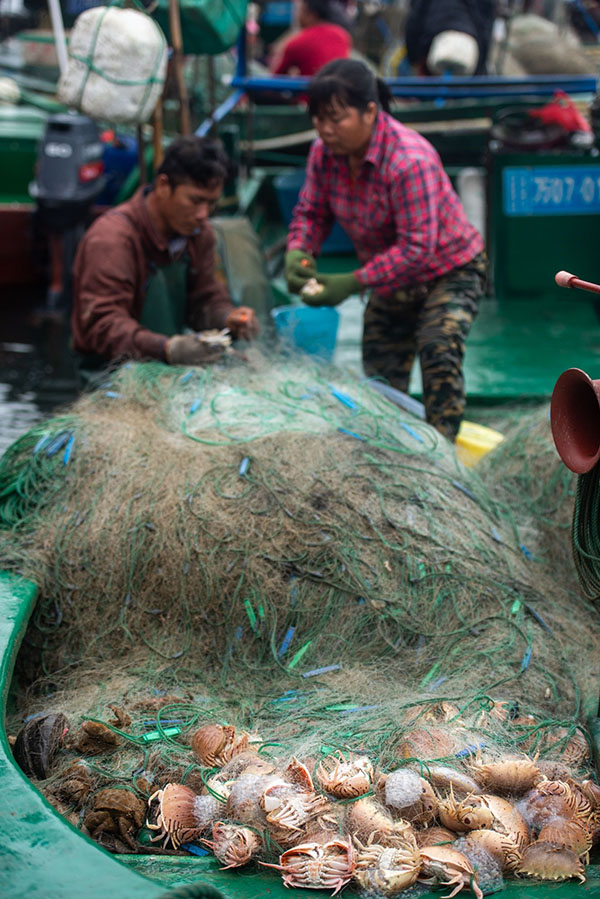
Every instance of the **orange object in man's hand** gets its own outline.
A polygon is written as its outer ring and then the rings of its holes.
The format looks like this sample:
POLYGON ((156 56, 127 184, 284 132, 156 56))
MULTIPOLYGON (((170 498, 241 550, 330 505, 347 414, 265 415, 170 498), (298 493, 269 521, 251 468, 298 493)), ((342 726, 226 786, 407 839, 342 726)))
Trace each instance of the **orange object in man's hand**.
POLYGON ((233 337, 248 340, 256 337, 261 329, 255 311, 249 307, 237 307, 230 312, 225 322, 225 326, 231 333, 233 337))

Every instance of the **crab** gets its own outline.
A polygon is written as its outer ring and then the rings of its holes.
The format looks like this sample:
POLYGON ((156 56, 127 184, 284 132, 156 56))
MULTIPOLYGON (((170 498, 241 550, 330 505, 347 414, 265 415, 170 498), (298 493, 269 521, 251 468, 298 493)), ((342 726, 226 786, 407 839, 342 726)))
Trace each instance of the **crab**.
POLYGON ((493 858, 502 870, 515 871, 520 864, 521 856, 513 841, 506 836, 494 830, 488 829, 472 830, 463 838, 465 849, 477 848, 484 851, 493 858))
POLYGON ((107 788, 98 792, 94 797, 91 807, 85 815, 83 823, 89 831, 92 838, 97 839, 104 833, 114 834, 121 837, 124 842, 134 851, 137 847, 133 837, 144 824, 145 810, 145 802, 127 789, 107 788))
POLYGON ((17 735, 13 747, 13 754, 16 761, 25 774, 41 779, 48 778, 56 755, 62 745, 69 730, 69 723, 66 717, 61 713, 50 713, 36 716, 25 723, 17 735))
POLYGON ((404 819, 417 826, 427 827, 436 816, 439 800, 428 780, 420 776, 417 772, 407 768, 400 768, 388 774, 380 774, 376 784, 376 790, 384 804, 392 809, 404 819))
POLYGON ((540 771, 536 764, 537 757, 532 760, 528 758, 505 759, 495 762, 483 763, 479 757, 469 768, 472 774, 483 789, 495 793, 503 793, 522 794, 531 789, 540 777, 540 771))
POLYGON ((415 853, 408 851, 404 852, 396 847, 384 846, 373 843, 360 853, 354 874, 354 878, 360 887, 379 896, 397 896, 399 892, 413 885, 417 879, 421 865, 419 850, 415 848, 415 853))
POLYGON ((542 841, 537 841, 528 846, 523 855, 517 873, 526 875, 546 880, 560 881, 575 877, 582 883, 586 880, 583 863, 576 853, 572 850, 554 843, 542 841))
POLYGON ((94 785, 94 780, 89 770, 81 759, 75 761, 64 770, 54 789, 54 794, 60 799, 71 804, 76 808, 80 808, 83 804, 92 790, 94 785))
POLYGON ((357 838, 367 841, 367 846, 374 842, 384 847, 389 846, 395 847, 409 839, 406 834, 412 834, 412 829, 409 823, 403 820, 394 820, 389 812, 372 799, 368 798, 362 798, 352 803, 348 809, 347 820, 347 826, 354 836, 357 843, 357 838))
POLYGON ((302 835, 302 828, 310 819, 326 811, 329 806, 327 799, 312 792, 300 791, 288 788, 282 788, 280 784, 275 783, 265 789, 259 800, 259 804, 266 814, 266 820, 271 829, 276 841, 285 845, 302 835))
POLYGON ((221 767, 231 760, 233 756, 248 750, 248 733, 243 733, 238 736, 235 727, 228 725, 207 724, 195 732, 191 738, 191 745, 193 753, 202 764, 208 767, 221 767))
POLYGON ((93 721, 84 721, 79 732, 75 737, 74 744, 74 748, 82 754, 89 755, 101 754, 113 750, 120 745, 121 741, 118 735, 109 727, 101 722, 93 721))
POLYGON ((453 789, 451 785, 449 797, 439 802, 438 815, 443 826, 455 832, 459 832, 490 827, 493 820, 493 813, 480 803, 478 795, 469 794, 458 803, 455 798, 453 789))
POLYGON ((316 774, 321 787, 330 794, 338 798, 354 798, 366 793, 371 789, 374 773, 373 765, 366 755, 347 761, 340 751, 336 756, 329 756, 319 764, 316 774))
POLYGON ((419 777, 421 791, 417 800, 411 805, 398 810, 405 820, 416 826, 426 827, 433 821, 437 814, 438 808, 438 799, 430 783, 424 777, 419 777))
POLYGON ((181 784, 169 783, 163 789, 158 790, 149 797, 148 803, 149 807, 156 798, 160 804, 155 824, 146 820, 146 826, 151 830, 160 831, 150 839, 152 843, 164 838, 163 849, 170 840, 173 848, 178 849, 181 844, 198 838, 210 825, 217 815, 220 804, 212 796, 198 796, 188 787, 181 784))
POLYGON ((212 840, 201 839, 202 843, 212 850, 216 857, 225 864, 222 870, 243 866, 248 863, 261 847, 262 843, 260 836, 253 830, 247 827, 220 821, 216 821, 212 829, 212 840))
POLYGON ((318 282, 316 278, 309 278, 303 286, 300 293, 304 296, 309 296, 311 297, 320 294, 324 290, 324 286, 322 283, 318 282))
POLYGON ((545 744, 551 751, 553 756, 556 753, 565 764, 575 768, 586 765, 590 760, 590 750, 587 741, 582 733, 579 730, 572 733, 566 728, 562 727, 553 730, 552 734, 546 734, 545 744))
POLYGON ((420 831, 415 834, 418 847, 434 846, 440 844, 449 844, 454 842, 457 838, 457 834, 444 827, 435 825, 420 831))
POLYGON ((421 861, 421 869, 419 880, 427 884, 433 885, 454 886, 453 890, 445 899, 451 899, 467 885, 471 887, 477 899, 483 899, 483 894, 477 882, 473 867, 466 857, 460 852, 448 846, 429 846, 420 849, 421 861))
POLYGON ((385 846, 375 843, 364 845, 355 837, 358 853, 354 878, 362 888, 378 895, 396 895, 416 882, 421 866, 421 857, 412 831, 407 833, 403 845, 385 846))
POLYGON ((505 837, 504 844, 508 850, 520 853, 529 841, 529 830, 523 817, 511 803, 499 797, 487 794, 476 796, 469 795, 459 803, 455 802, 453 792, 439 807, 439 815, 441 823, 453 831, 460 832, 487 829, 493 830, 505 837))
POLYGON ((453 792, 458 795, 477 794, 481 792, 479 784, 471 777, 462 771, 456 769, 446 765, 436 765, 428 764, 426 768, 427 780, 432 786, 441 791, 449 791, 451 787, 453 792))
POLYGON ((230 784, 223 817, 237 822, 244 825, 263 829, 266 823, 264 811, 260 801, 263 794, 268 787, 277 786, 287 793, 293 791, 293 787, 285 782, 277 775, 248 774, 244 773, 230 784))
POLYGON ((294 784, 298 789, 309 792, 314 792, 314 785, 312 777, 308 768, 305 764, 293 756, 290 762, 283 773, 285 779, 294 784))
POLYGON ((523 816, 510 802, 497 796, 485 794, 478 798, 492 814, 492 821, 490 828, 504 836, 510 845, 510 852, 521 853, 531 840, 528 826, 523 816))
POLYGON ((549 842, 567 848, 575 852, 578 857, 582 857, 587 864, 589 864, 589 854, 593 841, 592 828, 576 821, 557 818, 545 825, 539 832, 537 842, 549 842))
POLYGON ((396 749, 396 754, 402 758, 426 760, 435 759, 445 756, 453 756, 459 747, 455 738, 445 728, 432 724, 429 728, 417 727, 404 734, 396 749))
POLYGON ((523 799, 527 814, 535 827, 541 827, 556 817, 577 821, 587 826, 593 822, 594 812, 589 800, 579 787, 563 781, 550 781, 546 780, 537 783, 534 789, 529 792, 523 799))
POLYGON ((351 879, 355 870, 355 860, 354 851, 351 841, 347 839, 333 839, 324 843, 310 842, 301 843, 281 854, 278 865, 260 862, 263 866, 274 868, 282 873, 283 882, 286 887, 292 887, 312 889, 333 889, 332 895, 336 895, 351 879))

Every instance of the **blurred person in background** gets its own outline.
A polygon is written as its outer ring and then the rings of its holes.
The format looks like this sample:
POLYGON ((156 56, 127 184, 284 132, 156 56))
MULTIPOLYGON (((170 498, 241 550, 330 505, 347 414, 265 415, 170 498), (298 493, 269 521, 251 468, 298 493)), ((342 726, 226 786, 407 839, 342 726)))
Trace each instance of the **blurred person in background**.
POLYGON ((352 40, 349 33, 350 27, 350 19, 343 5, 337 0, 297 0, 297 9, 296 18, 300 31, 287 38, 275 51, 270 67, 271 74, 288 75, 312 76, 325 64, 335 59, 350 57, 352 47, 352 40))
POLYGON ((419 75, 441 75, 448 73, 459 75, 485 74, 497 7, 496 0, 411 0, 405 31, 405 43, 409 61, 419 75))

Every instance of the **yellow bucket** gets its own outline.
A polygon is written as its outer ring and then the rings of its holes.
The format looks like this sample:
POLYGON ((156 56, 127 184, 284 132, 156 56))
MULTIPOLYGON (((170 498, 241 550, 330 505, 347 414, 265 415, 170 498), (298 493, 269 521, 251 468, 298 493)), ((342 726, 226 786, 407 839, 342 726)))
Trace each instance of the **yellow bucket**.
POLYGON ((504 438, 502 434, 492 428, 469 421, 462 421, 456 440, 456 454, 459 460, 467 467, 474 467, 483 456, 496 447, 504 438))

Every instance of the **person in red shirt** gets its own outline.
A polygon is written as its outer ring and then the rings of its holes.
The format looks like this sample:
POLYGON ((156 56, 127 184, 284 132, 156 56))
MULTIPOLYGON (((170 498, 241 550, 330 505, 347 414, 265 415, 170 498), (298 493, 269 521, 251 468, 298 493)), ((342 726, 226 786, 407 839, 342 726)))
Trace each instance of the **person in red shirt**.
POLYGON ((336 305, 352 294, 369 291, 370 297, 363 320, 363 366, 368 376, 381 378, 406 393, 414 357, 419 354, 427 421, 454 442, 464 412, 465 394, 462 367, 465 341, 485 288, 486 268, 482 237, 469 221, 433 146, 424 138, 389 115, 390 92, 385 83, 375 77, 363 63, 353 60, 337 60, 326 65, 309 84, 308 104, 318 136, 309 153, 304 184, 290 224, 285 265, 288 287, 310 305, 336 305), (360 266, 350 274, 319 274, 315 259, 336 219, 353 242, 360 266))
POLYGON ((352 43, 348 30, 349 24, 342 5, 336 0, 299 0, 298 4, 297 21, 301 31, 287 40, 277 53, 270 68, 273 74, 288 75, 313 76, 324 65, 334 59, 350 57, 352 43))

